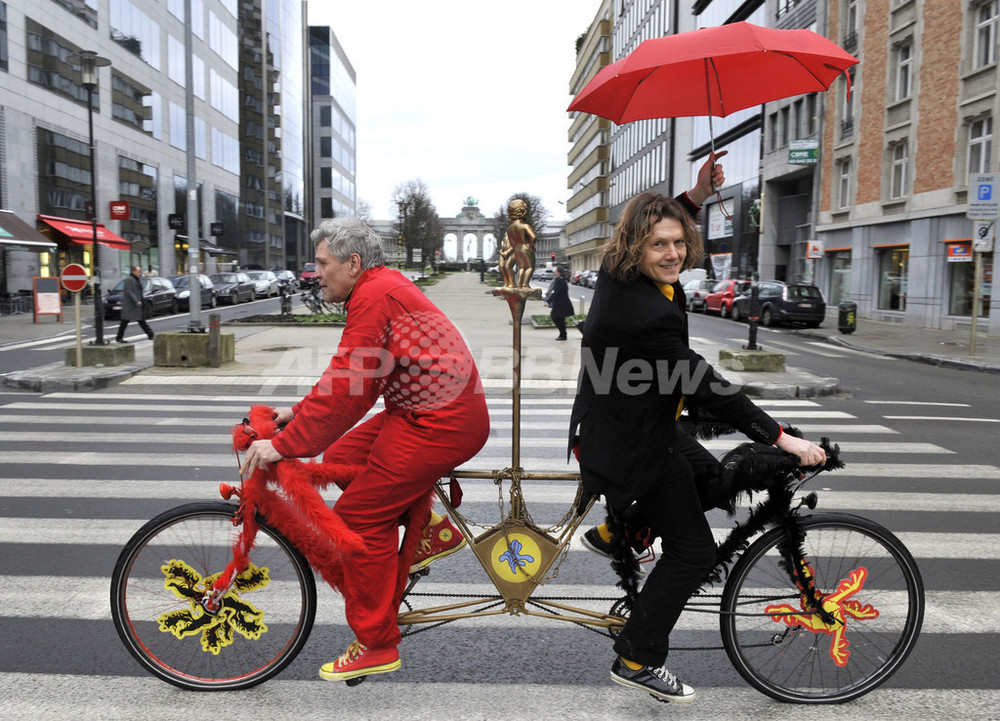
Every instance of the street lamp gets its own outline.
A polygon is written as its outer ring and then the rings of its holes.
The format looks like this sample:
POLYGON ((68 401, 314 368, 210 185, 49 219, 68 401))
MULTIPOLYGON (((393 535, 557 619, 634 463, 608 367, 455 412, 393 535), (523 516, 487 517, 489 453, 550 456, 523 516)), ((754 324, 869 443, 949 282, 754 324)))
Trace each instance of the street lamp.
POLYGON ((95 311, 95 345, 103 345, 103 315, 99 259, 99 250, 97 226, 97 209, 95 147, 93 123, 93 92, 98 83, 97 69, 111 64, 110 60, 100 56, 93 51, 80 51, 67 57, 67 62, 80 68, 81 76, 81 84, 87 89, 87 99, 91 185, 92 262, 93 296, 95 311))
POLYGON ((405 245, 405 235, 407 215, 407 211, 410 201, 406 200, 396 200, 399 207, 401 221, 400 224, 400 230, 398 238, 398 243, 399 265, 400 270, 404 269, 405 245))

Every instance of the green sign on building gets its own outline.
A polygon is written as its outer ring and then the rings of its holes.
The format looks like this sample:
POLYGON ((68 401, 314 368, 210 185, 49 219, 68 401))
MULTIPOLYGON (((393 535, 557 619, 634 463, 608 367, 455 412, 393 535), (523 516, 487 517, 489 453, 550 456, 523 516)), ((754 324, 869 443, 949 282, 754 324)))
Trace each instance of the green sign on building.
POLYGON ((803 140, 792 140, 789 144, 789 158, 788 162, 791 164, 814 164, 818 162, 818 140, 814 139, 807 139, 803 140))

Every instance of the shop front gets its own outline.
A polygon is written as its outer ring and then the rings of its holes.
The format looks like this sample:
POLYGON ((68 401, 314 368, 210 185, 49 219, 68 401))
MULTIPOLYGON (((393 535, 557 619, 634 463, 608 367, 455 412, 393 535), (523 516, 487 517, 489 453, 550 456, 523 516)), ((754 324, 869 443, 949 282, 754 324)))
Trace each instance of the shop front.
MULTIPOLYGON (((56 268, 61 268, 70 263, 78 263, 93 272, 93 250, 94 228, 91 223, 74 219, 38 214, 39 231, 57 246, 56 268)), ((105 283, 115 283, 128 271, 130 243, 108 229, 102 223, 97 223, 96 228, 97 241, 100 247, 99 262, 105 283)))
POLYGON ((0 312, 11 312, 22 310, 21 305, 27 305, 22 299, 30 297, 33 277, 48 277, 54 274, 53 266, 56 245, 11 211, 7 210, 0 210, 0 312))

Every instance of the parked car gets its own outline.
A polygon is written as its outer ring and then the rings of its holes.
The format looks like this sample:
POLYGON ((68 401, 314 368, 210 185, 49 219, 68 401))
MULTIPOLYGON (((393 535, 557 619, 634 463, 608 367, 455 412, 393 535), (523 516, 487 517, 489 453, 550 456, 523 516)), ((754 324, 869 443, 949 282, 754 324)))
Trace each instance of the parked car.
POLYGON ((569 278, 569 282, 574 285, 580 285, 582 276, 588 271, 581 269, 580 270, 574 271, 569 278))
POLYGON ((286 269, 275 272, 279 285, 280 292, 294 292, 298 286, 298 280, 294 272, 286 269))
POLYGON ((687 304, 687 309, 692 312, 698 311, 705 312, 705 298, 714 287, 716 285, 716 281, 712 279, 693 279, 683 285, 687 304))
POLYGON ((315 263, 305 263, 299 275, 300 286, 303 288, 310 288, 318 283, 317 264, 315 263))
POLYGON ((717 281, 711 290, 705 297, 704 312, 719 313, 722 318, 730 315, 734 298, 749 290, 751 281, 729 279, 717 281))
MULTIPOLYGON (((179 309, 176 289, 168 278, 158 277, 141 277, 140 281, 143 290, 144 310, 144 317, 151 317, 160 312, 177 313, 179 309)), ((104 315, 105 319, 120 318, 125 279, 121 279, 104 298, 104 315)))
MULTIPOLYGON (((178 304, 181 310, 189 310, 190 306, 190 275, 182 275, 169 278, 177 292, 177 298, 178 304)), ((200 304, 202 308, 215 308, 217 303, 215 286, 210 278, 204 274, 199 275, 201 288, 200 291, 200 304)))
POLYGON ((532 276, 532 280, 545 281, 550 281, 554 279, 554 272, 553 268, 548 267, 535 270, 532 276))
POLYGON ((598 270, 587 270, 581 279, 581 285, 589 288, 593 288, 595 287, 598 275, 598 270))
MULTIPOLYGON (((825 317, 826 305, 820 290, 814 285, 797 283, 789 284, 779 281, 761 281, 758 286, 758 317, 762 325, 771 326, 782 324, 801 324, 811 328, 819 327, 825 317)), ((748 292, 736 299, 732 307, 732 316, 734 320, 748 320, 751 314, 751 296, 748 292)))
POLYGON ((235 305, 243 300, 255 300, 255 284, 245 272, 221 272, 209 276, 216 288, 218 301, 235 305))
POLYGON ((275 273, 271 271, 261 270, 249 270, 246 273, 254 283, 255 287, 255 295, 258 297, 264 297, 268 298, 279 295, 280 291, 280 285, 275 273))
POLYGON ((484 272, 489 275, 499 275, 499 265, 494 265, 489 267, 484 272))

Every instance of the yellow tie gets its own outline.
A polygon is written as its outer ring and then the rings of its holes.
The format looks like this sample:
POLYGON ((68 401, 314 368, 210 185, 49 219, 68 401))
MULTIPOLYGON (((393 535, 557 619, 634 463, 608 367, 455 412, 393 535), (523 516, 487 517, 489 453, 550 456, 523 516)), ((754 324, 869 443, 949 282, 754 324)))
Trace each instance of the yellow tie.
MULTIPOLYGON (((657 284, 660 291, 668 300, 673 301, 674 297, 674 287, 670 284, 657 284)), ((682 414, 684 406, 684 400, 683 395, 679 400, 675 416, 675 420, 679 419, 682 414)))

